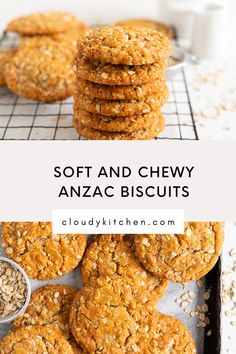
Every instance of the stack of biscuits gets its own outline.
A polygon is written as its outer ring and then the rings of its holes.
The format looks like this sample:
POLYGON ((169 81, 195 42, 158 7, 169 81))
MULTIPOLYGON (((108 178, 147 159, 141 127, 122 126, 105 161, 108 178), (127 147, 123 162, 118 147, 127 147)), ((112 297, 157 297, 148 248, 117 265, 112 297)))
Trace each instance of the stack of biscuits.
POLYGON ((163 34, 152 29, 115 26, 107 26, 91 30, 80 38, 74 69, 76 76, 76 92, 74 98, 74 127, 79 134, 88 139, 97 140, 143 140, 155 138, 164 128, 164 118, 160 111, 161 107, 167 101, 169 92, 165 79, 165 73, 167 66, 167 60, 171 53, 171 45, 169 39, 163 34))

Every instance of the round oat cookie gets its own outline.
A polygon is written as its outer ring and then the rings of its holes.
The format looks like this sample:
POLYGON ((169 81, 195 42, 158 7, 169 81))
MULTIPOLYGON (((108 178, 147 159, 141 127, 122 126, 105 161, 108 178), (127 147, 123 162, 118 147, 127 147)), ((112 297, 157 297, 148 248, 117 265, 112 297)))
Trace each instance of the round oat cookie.
POLYGON ((6 86, 5 73, 5 68, 7 64, 8 63, 10 62, 16 53, 16 49, 10 49, 6 50, 1 50, 0 53, 0 86, 6 86))
POLYGON ((127 116, 131 116, 153 112, 159 112, 161 107, 166 103, 169 95, 169 91, 166 85, 161 91, 152 96, 147 96, 140 100, 107 100, 96 98, 92 98, 87 95, 85 95, 81 92, 77 92, 74 96, 74 102, 76 109, 87 111, 91 113, 108 116, 120 116, 118 117, 127 116))
POLYGON ((77 293, 77 289, 66 285, 47 285, 40 288, 33 292, 31 298, 29 305, 24 313, 15 320, 13 324, 13 330, 17 329, 17 328, 31 325, 35 325, 46 326, 50 324, 56 326, 62 333, 71 345, 73 348, 75 353, 80 353, 78 346, 73 337, 70 330, 69 323, 69 315, 70 309, 73 299, 77 293))
POLYGON ((208 273, 213 267, 217 261, 221 252, 223 243, 223 225, 219 222, 186 222, 184 234, 172 234, 156 235, 152 234, 144 235, 135 235, 135 248, 137 257, 149 271, 158 276, 164 276, 169 280, 180 282, 186 282, 199 279, 208 273))
POLYGON ((68 43, 74 47, 74 53, 76 53, 76 49, 77 43, 82 33, 84 33, 87 29, 87 25, 80 22, 79 22, 77 26, 65 32, 53 34, 49 36, 44 35, 24 36, 20 37, 20 48, 27 46, 28 48, 31 47, 35 48, 35 46, 39 46, 43 44, 50 38, 58 42, 64 42, 68 43))
POLYGON ((75 354, 71 346, 61 333, 53 326, 26 326, 28 327, 23 327, 11 332, 0 341, 0 354, 23 354, 27 353, 34 354, 44 353, 51 354, 75 354))
POLYGON ((136 343, 142 336, 146 337, 147 342, 149 338, 146 328, 147 324, 150 319, 150 313, 154 311, 152 306, 149 308, 137 302, 134 296, 135 288, 128 283, 125 277, 118 277, 118 279, 99 279, 95 287, 86 287, 81 289, 76 296, 73 301, 70 314, 70 323, 72 332, 79 345, 87 352, 92 353, 96 353, 101 352, 114 354, 133 353, 136 343))
POLYGON ((74 48, 70 45, 66 43, 60 43, 55 41, 50 38, 46 38, 33 46, 22 46, 10 62, 6 65, 5 70, 7 86, 15 93, 28 99, 41 101, 44 102, 52 102, 65 99, 73 95, 74 91, 74 74, 71 66, 74 56, 74 48))
POLYGON ((165 72, 167 67, 167 61, 163 61, 159 63, 155 63, 148 65, 133 66, 123 65, 116 65, 96 63, 89 62, 88 60, 81 58, 76 58, 74 61, 73 69, 77 77, 82 79, 100 84, 109 85, 140 85, 157 79, 163 80, 165 76, 165 72))
POLYGON ((157 80, 153 80, 144 84, 135 86, 133 85, 108 85, 98 84, 90 81, 77 78, 76 81, 76 90, 81 92, 92 98, 96 98, 114 100, 127 100, 138 99, 140 100, 148 96, 152 96, 163 90, 163 87, 166 87, 166 83, 164 79, 157 80))
POLYGON ((158 312, 153 313, 149 322, 149 343, 138 343, 140 349, 142 353, 157 353, 180 354, 196 354, 196 349, 194 341, 192 336, 188 329, 179 321, 175 318, 158 312))
POLYGON ((169 39, 173 39, 174 35, 173 31, 170 26, 167 25, 163 23, 147 19, 130 19, 126 20, 115 23, 115 25, 120 26, 125 26, 137 28, 149 28, 153 30, 155 30, 162 33, 168 37, 169 39))
POLYGON ((92 61, 104 63, 130 65, 138 65, 151 64, 162 60, 166 60, 171 54, 171 44, 167 37, 161 33, 151 29, 143 28, 140 29, 128 27, 112 26, 103 26, 105 27, 96 28, 91 30, 84 35, 78 43, 78 47, 79 55, 92 61))
POLYGON ((75 108, 74 113, 74 120, 79 121, 86 126, 97 130, 109 132, 134 132, 141 129, 147 129, 151 127, 156 121, 160 119, 161 113, 157 112, 153 112, 141 115, 123 117, 113 116, 104 116, 95 114, 80 110, 75 108))
POLYGON ((4 222, 2 226, 2 233, 3 247, 4 247, 8 257, 17 262, 26 272, 30 278, 41 280, 55 279, 68 273, 74 269, 80 262, 84 253, 86 245, 86 236, 78 234, 73 235, 71 234, 52 234, 52 226, 51 222, 4 222))
POLYGON ((123 132, 110 132, 102 131, 90 128, 82 123, 82 122, 75 119, 73 120, 74 127, 78 134, 79 134, 85 138, 91 140, 146 140, 153 139, 164 129, 165 121, 164 117, 160 115, 160 119, 155 121, 151 128, 138 130, 136 131, 127 133, 123 132))
POLYGON ((158 301, 163 295, 167 286, 167 281, 162 278, 157 278, 147 271, 145 269, 137 259, 132 248, 133 240, 133 236, 117 235, 112 234, 110 235, 100 235, 94 239, 86 251, 83 260, 81 270, 82 279, 85 286, 89 285, 96 286, 97 279, 101 277, 111 277, 116 276, 125 277, 129 282, 129 279, 134 280, 137 284, 141 291, 147 292, 154 301, 158 301))
POLYGON ((76 17, 69 13, 65 12, 44 12, 42 13, 37 13, 25 16, 20 17, 13 20, 8 24, 6 29, 11 32, 15 32, 21 35, 48 35, 65 32, 78 25, 78 21, 76 17))
POLYGON ((135 352, 144 353, 165 353, 182 354, 180 353, 192 354, 196 353, 194 342, 191 335, 185 326, 177 320, 171 317, 156 312, 152 306, 148 308, 136 302, 133 296, 133 288, 127 283, 126 278, 121 277, 118 279, 113 280, 98 279, 96 287, 88 286, 82 289, 76 296, 73 301, 70 314, 70 323, 74 337, 85 351, 91 353, 96 353, 101 352, 115 354, 130 354, 135 352))

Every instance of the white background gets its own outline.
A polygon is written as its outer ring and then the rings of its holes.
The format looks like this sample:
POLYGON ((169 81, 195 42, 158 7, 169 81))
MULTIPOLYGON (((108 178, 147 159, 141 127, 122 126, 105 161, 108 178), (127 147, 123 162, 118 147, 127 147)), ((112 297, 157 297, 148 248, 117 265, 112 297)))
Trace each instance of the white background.
MULTIPOLYGON (((9 0, 5 1, 1 0, 0 9, 0 29, 4 27, 9 20, 16 16, 36 11, 55 10, 72 11, 80 18, 90 23, 90 24, 99 22, 106 23, 126 17, 134 16, 145 17, 158 18, 161 16, 161 12, 159 8, 159 3, 164 0, 121 0, 117 1, 107 0, 59 0, 61 1, 53 0, 40 0, 36 1, 28 0, 9 0)), ((196 3, 203 2, 217 2, 229 5, 230 15, 235 18, 236 2, 235 0, 195 0, 196 3)))

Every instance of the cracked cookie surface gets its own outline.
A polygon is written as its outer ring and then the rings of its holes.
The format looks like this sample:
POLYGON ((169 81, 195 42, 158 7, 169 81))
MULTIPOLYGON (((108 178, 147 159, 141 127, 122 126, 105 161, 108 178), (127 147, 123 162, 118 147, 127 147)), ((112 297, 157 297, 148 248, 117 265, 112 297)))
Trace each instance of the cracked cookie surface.
POLYGON ((125 277, 128 283, 130 279, 135 281, 137 287, 140 288, 141 293, 147 293, 147 299, 157 301, 161 298, 165 291, 167 286, 167 282, 166 279, 156 277, 147 271, 145 269, 136 257, 132 248, 133 240, 132 236, 117 235, 111 234, 113 235, 101 235, 97 236, 87 249, 83 259, 81 270, 82 280, 85 285, 92 285, 96 286, 97 279, 101 277, 111 277, 116 276, 125 277))
POLYGON ((78 22, 77 18, 71 14, 66 12, 43 12, 41 13, 37 13, 25 16, 22 16, 11 21, 7 26, 7 31, 15 32, 21 35, 47 35, 65 32, 72 28, 77 26, 78 22))
POLYGON ((131 116, 126 117, 112 116, 104 116, 83 111, 76 108, 74 110, 74 120, 79 121, 86 126, 97 130, 111 132, 134 132, 141 129, 147 129, 151 127, 156 121, 163 118, 160 112, 153 112, 141 115, 131 116))
POLYGON ((2 225, 2 233, 3 247, 4 247, 8 257, 17 262, 26 272, 30 278, 41 280, 55 279, 68 273, 78 265, 82 258, 86 245, 86 235, 75 234, 71 235, 57 234, 52 234, 52 224, 49 222, 4 222, 2 225))
POLYGON ((31 297, 30 302, 25 312, 16 319, 13 324, 13 330, 18 329, 16 328, 32 325, 41 325, 39 326, 55 325, 62 333, 71 345, 73 348, 75 353, 80 353, 79 349, 71 333, 69 325, 69 314, 71 305, 74 298, 78 290, 72 287, 65 285, 47 285, 40 288, 33 292, 31 297))
POLYGON ((93 82, 77 78, 76 81, 76 91, 79 91, 86 95, 90 96, 92 98, 96 98, 112 100, 121 100, 142 99, 148 96, 152 96, 163 90, 164 87, 166 87, 166 84, 164 80, 153 80, 145 84, 135 86, 133 85, 105 85, 94 83, 93 82))
POLYGON ((153 112, 160 111, 160 109, 167 100, 169 95, 168 87, 164 85, 163 89, 156 94, 152 96, 148 96, 140 100, 108 100, 96 98, 92 98, 87 95, 85 95, 81 92, 77 92, 74 98, 74 104, 76 108, 85 111, 96 114, 108 116, 120 116, 118 117, 127 116, 131 116, 153 112))
POLYGON ((165 121, 164 117, 161 115, 159 120, 155 121, 150 128, 138 130, 133 132, 123 133, 125 132, 112 132, 100 131, 96 129, 91 128, 87 126, 80 121, 74 118, 73 123, 74 127, 78 134, 82 136, 87 139, 94 140, 146 140, 153 139, 164 129, 165 121))
POLYGON ((80 290, 74 299, 71 309, 70 316, 70 322, 73 335, 82 348, 89 353, 96 353, 101 352, 114 354, 127 353, 133 353, 133 347, 139 339, 142 334, 148 335, 145 331, 146 321, 148 321, 147 314, 149 315, 149 310, 141 304, 137 303, 133 292, 135 288, 126 283, 126 278, 119 278, 117 280, 99 279, 95 287, 86 287, 80 290))
POLYGON ((126 282, 126 278, 121 278, 118 280, 111 280, 100 279, 95 287, 85 287, 75 297, 71 308, 70 319, 71 328, 75 338, 82 347, 89 353, 96 353, 101 352, 115 354, 132 354, 136 352, 150 354, 163 353, 174 354, 181 353, 192 354, 196 353, 195 346, 191 335, 185 326, 177 320, 169 316, 164 315, 155 311, 152 307, 147 308, 136 302, 133 296, 132 287, 126 282))
POLYGON ((163 80, 165 76, 165 71, 167 67, 167 61, 163 61, 159 63, 155 63, 148 65, 142 65, 138 66, 130 65, 113 65, 109 64, 93 63, 83 58, 79 58, 77 57, 74 61, 73 69, 77 77, 86 80, 101 84, 108 85, 140 85, 156 79, 160 79, 163 80))
POLYGON ((11 332, 0 341, 0 354, 24 354, 26 353, 35 354, 45 353, 50 354, 75 354, 71 346, 61 333, 52 326, 26 326, 28 327, 23 327, 11 332))
POLYGON ((23 45, 9 63, 5 66, 5 74, 7 86, 16 94, 29 99, 45 102, 52 102, 65 99, 73 95, 74 91, 74 74, 71 66, 74 56, 74 48, 70 45, 66 43, 60 43, 55 41, 50 38, 47 38, 31 46, 23 45))
POLYGON ((1 50, 0 53, 0 86, 6 86, 5 73, 5 68, 7 64, 8 63, 10 62, 16 53, 17 50, 15 49, 10 49, 8 50, 1 50))
POLYGON ((120 26, 125 26, 137 28, 143 27, 152 29, 162 33, 168 37, 170 39, 172 39, 174 36, 172 29, 170 27, 163 23, 150 20, 146 19, 130 19, 126 20, 115 23, 115 25, 120 26))
POLYGON ((223 233, 223 225, 219 222, 185 222, 184 234, 172 234, 156 235, 152 234, 142 235, 135 235, 134 240, 136 254, 139 259, 148 270, 154 274, 165 277, 170 280, 178 282, 185 282, 201 278, 211 270, 217 261, 221 252, 224 238, 223 233))
POLYGON ((161 33, 151 29, 143 28, 141 29, 116 26, 105 26, 100 28, 96 28, 86 33, 81 39, 78 44, 78 49, 80 56, 84 57, 92 61, 97 61, 103 63, 117 64, 134 65, 152 64, 152 63, 167 59, 171 53, 171 44, 167 37, 161 33))
POLYGON ((141 352, 151 354, 161 353, 176 354, 196 354, 196 349, 194 341, 190 332, 180 321, 173 317, 157 312, 152 314, 151 318, 149 331, 150 331, 149 337, 150 339, 147 347, 143 346, 141 352))

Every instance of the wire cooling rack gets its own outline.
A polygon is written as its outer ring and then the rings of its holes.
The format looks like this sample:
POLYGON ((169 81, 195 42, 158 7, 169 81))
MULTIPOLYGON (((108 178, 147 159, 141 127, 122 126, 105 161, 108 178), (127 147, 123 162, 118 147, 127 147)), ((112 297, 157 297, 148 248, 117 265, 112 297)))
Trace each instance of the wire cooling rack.
MULTIPOLYGON (((77 135, 72 125, 73 111, 73 98, 50 104, 45 104, 24 99, 15 95, 5 88, 0 88, 0 140, 76 140, 84 138, 77 135)), ((184 70, 183 70, 173 78, 175 79, 168 82, 170 93, 169 101, 162 109, 166 119, 166 125, 164 131, 159 135, 158 139, 180 140, 198 140, 198 136, 192 110, 186 78, 184 70)), ((0 40, 0 50, 16 47, 18 41, 17 36, 5 32, 0 40)))

